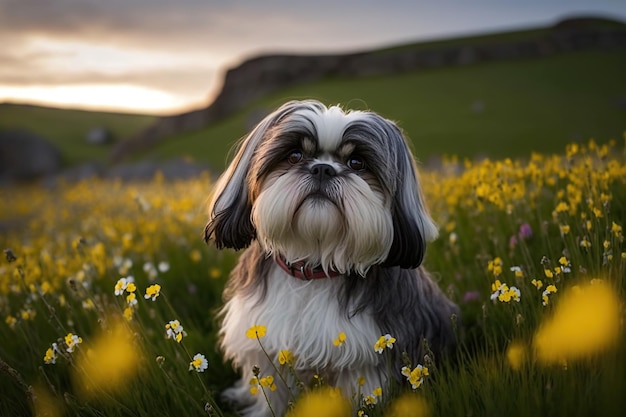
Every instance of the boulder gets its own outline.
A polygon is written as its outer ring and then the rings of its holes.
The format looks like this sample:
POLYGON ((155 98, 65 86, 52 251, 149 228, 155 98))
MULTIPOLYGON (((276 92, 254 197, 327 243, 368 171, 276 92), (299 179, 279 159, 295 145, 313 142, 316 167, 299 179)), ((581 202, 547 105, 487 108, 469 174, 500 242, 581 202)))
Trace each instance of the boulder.
POLYGON ((62 163, 61 153, 56 147, 43 137, 28 131, 22 130, 5 130, 0 132, 0 182, 6 182, 32 180, 45 176, 57 173, 61 167, 62 163))

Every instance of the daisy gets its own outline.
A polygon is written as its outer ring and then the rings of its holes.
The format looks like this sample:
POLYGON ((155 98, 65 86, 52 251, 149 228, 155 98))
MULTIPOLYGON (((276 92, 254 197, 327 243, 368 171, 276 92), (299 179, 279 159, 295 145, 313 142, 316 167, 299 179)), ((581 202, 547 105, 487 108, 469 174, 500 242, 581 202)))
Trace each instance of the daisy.
POLYGON ((208 362, 206 358, 203 354, 197 353, 193 358, 189 365, 189 371, 195 370, 197 372, 204 372, 208 367, 208 362))

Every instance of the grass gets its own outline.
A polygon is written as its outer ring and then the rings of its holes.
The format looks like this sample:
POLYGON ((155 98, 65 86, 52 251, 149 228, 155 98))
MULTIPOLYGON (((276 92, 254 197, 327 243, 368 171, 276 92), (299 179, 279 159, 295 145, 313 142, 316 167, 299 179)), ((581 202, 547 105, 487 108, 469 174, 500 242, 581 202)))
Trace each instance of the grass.
MULTIPOLYGON (((429 246, 424 265, 438 277, 440 286, 460 305, 464 330, 458 351, 450 361, 412 359, 431 370, 417 389, 403 383, 382 388, 382 397, 369 392, 377 404, 369 406, 355 398, 350 403, 371 417, 387 415, 387 407, 409 407, 416 416, 427 408, 430 416, 584 416, 589 415, 618 416, 625 407, 626 341, 623 329, 626 263, 622 229, 626 215, 626 147, 613 143, 572 144, 556 155, 537 153, 518 159, 498 159, 473 162, 447 157, 438 169, 422 171, 422 183, 431 211, 441 227, 440 237, 429 246), (590 348, 584 341, 599 342, 590 348)), ((219 400, 217 393, 231 384, 236 376, 217 351, 214 312, 221 305, 220 293, 238 254, 205 247, 200 236, 206 219, 203 210, 211 182, 208 176, 180 182, 168 182, 158 175, 150 184, 127 184, 94 180, 50 190, 34 187, 4 188, 0 208, 0 247, 10 249, 0 264, 0 391, 0 415, 31 415, 34 402, 35 415, 128 416, 206 415, 207 404, 213 407, 213 415, 233 415, 219 400), (177 319, 185 331, 180 343, 166 336, 166 325, 177 319), (201 373, 188 369, 196 353, 204 354, 210 367, 201 373), (160 294, 154 301, 144 298, 147 288, 159 283, 160 294), (83 340, 67 353, 69 332, 83 340), (135 288, 123 288, 119 279, 133 275, 135 288), (97 375, 106 372, 113 384, 95 383, 97 375), (56 356, 55 363, 45 364, 45 354, 56 356), (123 323, 122 332, 115 331, 118 320, 123 323), (96 341, 106 339, 105 349, 96 341)), ((325 403, 341 411, 345 407, 327 395, 325 403)), ((319 397, 310 397, 309 406, 318 406, 319 397)))
POLYGON ((626 54, 622 52, 593 52, 589 51, 559 55, 545 59, 498 62, 464 67, 405 73, 400 75, 358 79, 332 78, 285 90, 260 100, 244 110, 208 128, 170 138, 148 153, 152 157, 188 156, 208 163, 218 171, 225 167, 229 150, 251 127, 246 125, 249 115, 259 111, 269 112, 289 99, 316 98, 326 103, 339 103, 349 108, 370 109, 399 122, 411 139, 418 158, 426 163, 448 153, 471 158, 488 156, 496 158, 525 154, 530 149, 546 153, 559 152, 569 142, 583 142, 592 137, 603 141, 620 137, 626 126, 626 79, 622 75, 626 70, 626 54), (472 112, 472 104, 478 101, 484 104, 484 112, 472 112))
POLYGON ((157 119, 153 116, 72 110, 13 104, 0 104, 0 129, 24 129, 38 134, 47 139, 60 149, 65 164, 69 166, 79 164, 88 161, 96 161, 105 162, 112 144, 100 145, 89 144, 85 139, 86 134, 93 128, 102 127, 110 131, 115 141, 126 139, 134 133, 147 127, 157 119))

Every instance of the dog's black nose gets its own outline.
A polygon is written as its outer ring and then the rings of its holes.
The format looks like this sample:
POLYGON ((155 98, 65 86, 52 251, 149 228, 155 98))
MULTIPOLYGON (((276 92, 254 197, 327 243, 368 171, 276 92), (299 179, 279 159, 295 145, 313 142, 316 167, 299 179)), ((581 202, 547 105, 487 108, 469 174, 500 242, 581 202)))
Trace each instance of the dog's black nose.
POLYGON ((316 178, 321 182, 324 182, 336 175, 336 171, 330 164, 321 163, 312 166, 310 170, 311 175, 316 178))

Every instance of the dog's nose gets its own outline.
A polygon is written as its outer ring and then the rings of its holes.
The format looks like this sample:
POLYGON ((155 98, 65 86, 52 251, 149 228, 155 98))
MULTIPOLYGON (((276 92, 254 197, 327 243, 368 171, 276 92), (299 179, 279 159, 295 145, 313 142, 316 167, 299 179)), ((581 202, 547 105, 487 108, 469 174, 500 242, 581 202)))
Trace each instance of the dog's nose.
POLYGON ((311 175, 316 178, 321 182, 326 181, 336 175, 336 171, 330 164, 321 163, 312 166, 310 170, 311 175))

